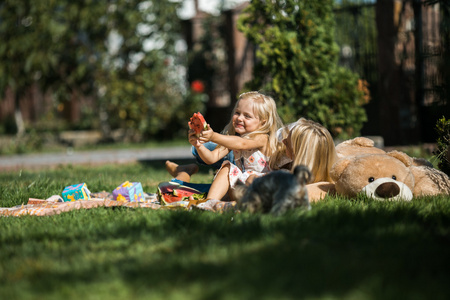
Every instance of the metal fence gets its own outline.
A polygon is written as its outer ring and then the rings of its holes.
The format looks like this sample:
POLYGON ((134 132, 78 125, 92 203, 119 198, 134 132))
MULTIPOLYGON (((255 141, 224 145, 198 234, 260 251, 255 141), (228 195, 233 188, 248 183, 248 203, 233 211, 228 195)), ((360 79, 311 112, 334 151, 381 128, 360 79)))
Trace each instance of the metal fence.
POLYGON ((377 34, 375 18, 375 3, 364 3, 362 4, 345 6, 335 10, 336 27, 335 30, 336 40, 340 48, 340 56, 339 61, 340 65, 344 66, 358 73, 360 77, 368 82, 371 95, 371 101, 366 106, 366 110, 370 122, 366 123, 363 129, 363 134, 370 135, 375 135, 380 133, 376 130, 379 122, 377 105, 378 101, 377 92, 378 78, 377 42, 376 40, 377 34))
POLYGON ((434 129, 437 119, 443 115, 448 118, 450 102, 448 99, 447 84, 450 63, 449 56, 449 8, 433 1, 431 4, 421 0, 405 0, 390 2, 392 11, 380 13, 379 8, 374 1, 366 1, 340 7, 335 10, 336 26, 335 30, 336 40, 341 50, 340 57, 340 64, 349 68, 358 73, 360 77, 368 81, 372 100, 366 107, 369 120, 361 132, 365 135, 386 135, 388 141, 394 141, 400 144, 435 142, 435 134, 434 129), (393 83, 397 79, 396 93, 392 93, 395 99, 384 99, 391 95, 383 91, 386 78, 382 70, 390 67, 385 65, 386 45, 382 45, 383 35, 391 34, 395 42, 387 46, 393 55, 391 72, 393 83), (387 107, 385 102, 390 102, 396 111, 394 115, 399 120, 393 120, 392 113, 384 117, 383 110, 387 107), (387 31, 379 32, 385 28, 383 22, 392 24, 392 32, 387 31), (383 124, 391 122, 391 130, 383 130, 383 124))

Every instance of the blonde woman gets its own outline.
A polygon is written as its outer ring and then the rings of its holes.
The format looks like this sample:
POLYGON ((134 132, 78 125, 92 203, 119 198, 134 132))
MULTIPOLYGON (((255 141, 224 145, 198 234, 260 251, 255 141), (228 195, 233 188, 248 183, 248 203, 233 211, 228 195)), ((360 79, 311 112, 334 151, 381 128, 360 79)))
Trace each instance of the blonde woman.
POLYGON ((330 172, 331 168, 337 159, 337 155, 333 138, 330 133, 325 127, 318 123, 301 117, 297 122, 290 124, 284 128, 279 137, 282 141, 277 150, 270 160, 271 169, 288 168, 292 170, 298 165, 305 165, 310 169, 312 176, 312 182, 307 186, 310 200, 315 201, 321 199, 328 193, 333 193, 334 184, 330 176, 330 172))

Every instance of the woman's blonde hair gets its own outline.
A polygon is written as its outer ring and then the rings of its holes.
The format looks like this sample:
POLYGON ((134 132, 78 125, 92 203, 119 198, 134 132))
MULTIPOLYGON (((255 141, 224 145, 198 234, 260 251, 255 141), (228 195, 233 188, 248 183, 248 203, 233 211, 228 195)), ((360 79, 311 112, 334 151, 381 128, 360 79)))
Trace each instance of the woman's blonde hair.
MULTIPOLYGON (((294 123, 290 130, 284 130, 283 137, 286 138, 290 134, 291 145, 293 154, 292 169, 296 166, 302 164, 308 167, 313 175, 313 182, 325 181, 332 182, 330 175, 330 169, 337 159, 337 156, 334 141, 330 133, 325 127, 318 123, 301 117, 296 123, 294 123)), ((281 142, 274 157, 273 166, 275 166, 276 161, 280 159, 281 153, 285 154, 286 148, 281 142)))
POLYGON ((253 106, 253 111, 255 115, 260 121, 264 121, 263 125, 258 129, 250 133, 243 135, 244 138, 250 138, 258 134, 267 134, 269 138, 268 141, 268 151, 267 155, 270 155, 276 151, 278 142, 276 131, 283 126, 281 119, 278 114, 275 102, 273 98, 255 91, 250 92, 247 92, 240 95, 233 109, 231 118, 229 122, 225 127, 223 133, 229 135, 235 135, 236 133, 233 124, 233 116, 235 113, 237 106, 241 100, 252 100, 253 106))

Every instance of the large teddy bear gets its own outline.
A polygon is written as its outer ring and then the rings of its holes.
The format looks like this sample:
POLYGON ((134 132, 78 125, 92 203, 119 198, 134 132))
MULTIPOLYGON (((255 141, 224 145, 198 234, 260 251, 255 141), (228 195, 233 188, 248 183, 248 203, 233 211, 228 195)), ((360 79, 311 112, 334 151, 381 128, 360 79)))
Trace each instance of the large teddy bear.
POLYGON ((450 179, 446 174, 436 169, 426 160, 413 158, 402 152, 398 151, 385 152, 384 150, 374 147, 374 142, 367 138, 359 137, 336 145, 338 160, 333 166, 330 174, 335 183, 316 183, 308 186, 308 191, 311 201, 317 201, 321 199, 327 194, 333 194, 354 197, 361 192, 372 198, 382 200, 410 200, 415 196, 450 194, 450 179))

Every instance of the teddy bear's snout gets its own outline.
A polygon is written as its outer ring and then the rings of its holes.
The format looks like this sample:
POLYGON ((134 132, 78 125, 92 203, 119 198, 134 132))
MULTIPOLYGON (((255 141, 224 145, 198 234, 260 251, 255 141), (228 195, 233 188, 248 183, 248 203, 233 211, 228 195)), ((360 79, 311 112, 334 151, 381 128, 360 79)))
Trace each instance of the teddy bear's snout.
POLYGON ((406 185, 402 182, 394 180, 391 178, 385 178, 379 178, 365 186, 361 191, 363 193, 367 195, 368 197, 379 200, 403 200, 410 201, 413 197, 411 189, 406 185))
POLYGON ((396 183, 392 182, 387 182, 382 184, 377 187, 375 192, 378 197, 385 198, 391 198, 396 196, 400 193, 400 189, 398 185, 396 183))

